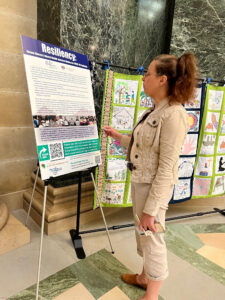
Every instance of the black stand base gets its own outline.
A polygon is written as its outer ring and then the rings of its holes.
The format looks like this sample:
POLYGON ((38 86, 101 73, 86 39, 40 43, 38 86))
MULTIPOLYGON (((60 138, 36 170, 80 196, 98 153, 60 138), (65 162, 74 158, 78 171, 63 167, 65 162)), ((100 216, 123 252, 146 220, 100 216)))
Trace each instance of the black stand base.
POLYGON ((70 231, 70 235, 72 240, 72 244, 73 243, 76 254, 79 259, 83 259, 86 258, 86 255, 83 248, 82 241, 82 237, 77 234, 76 230, 72 229, 70 231))

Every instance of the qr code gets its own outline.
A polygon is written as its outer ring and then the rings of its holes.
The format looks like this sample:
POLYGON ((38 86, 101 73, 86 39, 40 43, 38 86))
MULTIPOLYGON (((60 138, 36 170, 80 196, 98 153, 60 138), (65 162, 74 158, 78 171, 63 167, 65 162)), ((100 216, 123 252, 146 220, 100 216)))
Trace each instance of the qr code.
POLYGON ((97 164, 101 164, 101 156, 99 155, 97 156, 95 156, 95 163, 97 164))
POLYGON ((60 159, 64 157, 63 149, 62 144, 63 143, 56 143, 52 144, 49 144, 49 145, 51 160, 58 159, 60 159))

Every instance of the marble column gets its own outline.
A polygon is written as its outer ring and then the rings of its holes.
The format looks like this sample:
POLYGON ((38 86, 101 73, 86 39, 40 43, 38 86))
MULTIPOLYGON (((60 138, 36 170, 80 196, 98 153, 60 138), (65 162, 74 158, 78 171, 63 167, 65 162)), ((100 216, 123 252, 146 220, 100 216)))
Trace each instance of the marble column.
POLYGON ((175 54, 179 56, 184 52, 193 52, 197 57, 199 61, 199 64, 202 75, 219 80, 223 80, 225 75, 224 69, 225 61, 224 51, 225 39, 225 0, 189 0, 185 1, 181 0, 176 0, 173 24, 171 46, 171 53, 175 54))

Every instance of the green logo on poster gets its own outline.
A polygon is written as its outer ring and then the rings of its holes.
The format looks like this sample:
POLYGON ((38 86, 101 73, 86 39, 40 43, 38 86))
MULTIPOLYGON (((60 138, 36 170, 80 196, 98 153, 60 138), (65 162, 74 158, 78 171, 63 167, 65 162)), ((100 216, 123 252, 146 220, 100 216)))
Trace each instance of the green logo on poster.
POLYGON ((50 160, 50 157, 48 145, 40 145, 42 146, 37 146, 39 161, 43 161, 50 160))

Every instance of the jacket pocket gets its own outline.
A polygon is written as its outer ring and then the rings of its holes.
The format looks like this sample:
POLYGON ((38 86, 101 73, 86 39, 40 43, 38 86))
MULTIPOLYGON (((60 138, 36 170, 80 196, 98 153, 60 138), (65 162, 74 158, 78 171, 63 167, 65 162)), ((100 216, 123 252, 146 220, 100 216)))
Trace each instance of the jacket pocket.
POLYGON ((156 134, 158 127, 159 123, 159 119, 154 118, 147 120, 147 121, 144 127, 143 138, 143 143, 147 146, 152 146, 156 136, 156 134))

